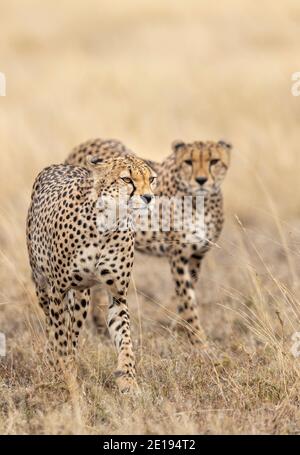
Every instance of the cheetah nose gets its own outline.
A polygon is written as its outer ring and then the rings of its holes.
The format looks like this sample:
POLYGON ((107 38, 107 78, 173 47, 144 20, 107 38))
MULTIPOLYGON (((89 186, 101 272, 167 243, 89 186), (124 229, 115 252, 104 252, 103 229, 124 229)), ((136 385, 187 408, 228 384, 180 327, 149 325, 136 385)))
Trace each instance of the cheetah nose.
POLYGON ((205 177, 197 177, 196 180, 197 183, 202 186, 203 185, 207 182, 208 179, 205 177))
POLYGON ((152 195, 148 194, 143 194, 145 195, 141 195, 141 199, 147 204, 149 204, 150 203, 152 199, 152 195))

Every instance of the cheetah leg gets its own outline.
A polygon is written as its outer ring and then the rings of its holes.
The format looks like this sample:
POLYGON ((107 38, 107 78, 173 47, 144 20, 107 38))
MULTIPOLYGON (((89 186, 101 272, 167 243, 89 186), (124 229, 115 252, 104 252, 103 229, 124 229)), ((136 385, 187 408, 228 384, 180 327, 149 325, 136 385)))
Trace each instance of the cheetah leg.
POLYGON ((75 364, 74 351, 72 348, 72 327, 71 314, 69 310, 69 303, 53 286, 49 294, 49 318, 47 319, 48 329, 49 347, 48 352, 50 361, 55 367, 57 369, 68 375, 76 376, 76 368, 75 364))
POLYGON ((69 354, 70 336, 70 321, 68 316, 67 307, 63 299, 63 297, 54 291, 52 291, 50 297, 50 306, 49 304, 50 312, 49 319, 50 325, 48 328, 49 339, 51 348, 55 363, 57 364, 60 356, 65 357, 69 354))
POLYGON ((63 374, 71 396, 78 392, 77 373, 75 358, 79 334, 86 316, 89 302, 89 289, 82 291, 78 291, 70 290, 65 299, 53 286, 48 295, 49 302, 48 315, 46 319, 47 331, 49 341, 48 354, 50 362, 58 372, 63 374))
POLYGON ((36 293, 38 300, 38 302, 40 306, 44 312, 47 318, 49 315, 49 297, 46 289, 36 285, 36 293))
POLYGON ((69 291, 68 296, 68 309, 71 325, 71 335, 72 351, 72 355, 75 356, 77 351, 79 335, 84 323, 87 316, 88 309, 90 302, 90 289, 86 289, 81 291, 77 290, 73 290, 69 291))
POLYGON ((92 320, 95 327, 99 335, 108 335, 107 321, 106 318, 107 310, 109 303, 109 295, 105 289, 95 288, 92 293, 91 306, 91 310, 92 320))
POLYGON ((135 360, 133 352, 130 329, 130 321, 128 309, 125 297, 118 296, 120 297, 113 297, 108 310, 108 325, 111 338, 118 352, 118 364, 115 374, 117 378, 116 381, 121 393, 131 392, 137 389, 135 366, 135 360))
POLYGON ((203 341, 204 335, 200 325, 196 296, 194 288, 194 281, 191 275, 188 258, 181 257, 173 257, 170 262, 171 268, 171 272, 175 282, 175 288, 177 296, 179 300, 178 311, 179 315, 185 323, 188 330, 188 335, 192 344, 197 344, 203 341))
MULTIPOLYGON (((38 300, 38 302, 44 313, 46 318, 46 334, 48 341, 49 339, 49 333, 51 324, 50 321, 50 301, 48 293, 46 289, 36 285, 36 293, 38 300)), ((51 357, 49 355, 50 349, 47 343, 46 347, 47 355, 49 361, 51 357)), ((50 363, 54 363, 51 360, 50 363)))
POLYGON ((192 281, 194 284, 194 286, 197 282, 199 277, 201 266, 202 261, 203 257, 202 255, 196 255, 196 254, 192 256, 191 257, 189 261, 189 269, 192 281))

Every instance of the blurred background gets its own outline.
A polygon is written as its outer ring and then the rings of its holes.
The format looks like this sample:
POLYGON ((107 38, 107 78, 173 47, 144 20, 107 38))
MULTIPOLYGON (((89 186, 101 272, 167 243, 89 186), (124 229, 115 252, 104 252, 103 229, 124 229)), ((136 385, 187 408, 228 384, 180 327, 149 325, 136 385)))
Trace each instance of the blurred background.
MULTIPOLYGON (((25 221, 33 179, 44 166, 63 161, 71 149, 80 142, 96 137, 119 139, 142 157, 161 160, 171 152, 170 145, 175 138, 187 141, 225 139, 233 144, 232 164, 224 185, 226 224, 219 246, 205 261, 199 292, 201 303, 201 317, 210 338, 215 344, 217 357, 227 349, 230 357, 234 349, 233 344, 246 346, 257 354, 258 341, 274 346, 275 352, 283 320, 289 331, 299 329, 299 254, 300 236, 299 171, 300 167, 299 138, 300 98, 291 95, 292 73, 299 71, 300 5, 298 0, 288 0, 283 2, 240 0, 215 1, 143 0, 106 1, 102 0, 70 1, 11 0, 0 4, 0 71, 6 75, 6 97, 0 97, 0 245, 1 253, 0 326, 8 333, 10 349, 22 359, 19 375, 36 380, 26 368, 28 352, 20 350, 17 334, 21 332, 24 346, 30 344, 34 332, 31 317, 35 298, 30 279, 25 242, 25 221), (246 307, 252 311, 251 321, 244 312, 246 307)), ((162 356, 168 350, 163 341, 153 347, 151 340, 157 329, 157 322, 166 317, 162 309, 168 307, 173 290, 167 263, 153 259, 152 274, 145 273, 145 258, 138 258, 134 278, 138 291, 133 287, 130 295, 135 331, 149 343, 148 355, 155 352, 162 356)), ((268 374, 264 370, 258 382, 267 380, 279 393, 261 393, 253 386, 253 397, 260 397, 260 403, 247 402, 258 426, 253 429, 253 421, 245 419, 239 428, 267 431, 274 425, 263 413, 258 418, 253 409, 266 401, 271 407, 279 404, 285 389, 277 364, 268 374)), ((232 421, 225 429, 223 416, 210 422, 209 431, 225 431, 234 428, 232 421)), ((235 359, 238 369, 229 373, 245 392, 239 381, 245 358, 235 359)), ((20 421, 12 420, 10 431, 31 431, 20 421)), ((46 415, 43 428, 58 431, 54 419, 46 415)), ((207 406, 226 407, 217 392, 207 406)), ((236 394, 231 397, 232 408, 237 395, 240 403, 249 401, 249 396, 236 394)), ((200 431, 191 418, 186 421, 187 431, 200 431)), ((33 370, 39 364, 33 347, 31 362, 33 370)), ((175 431, 177 423, 168 413, 168 420, 175 431)), ((124 429, 121 419, 114 428, 124 429)), ((291 373, 292 369, 288 364, 285 371, 291 373)))

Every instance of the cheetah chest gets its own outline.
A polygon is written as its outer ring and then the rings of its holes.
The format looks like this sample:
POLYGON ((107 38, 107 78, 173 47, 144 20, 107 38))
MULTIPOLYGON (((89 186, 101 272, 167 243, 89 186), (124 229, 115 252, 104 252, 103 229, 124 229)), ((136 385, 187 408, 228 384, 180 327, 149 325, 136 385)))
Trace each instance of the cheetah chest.
POLYGON ((113 294, 120 292, 127 284, 130 278, 130 273, 133 265, 134 249, 134 241, 131 235, 121 233, 120 235, 106 236, 98 247, 90 247, 80 250, 75 257, 72 266, 72 283, 78 288, 90 287, 96 285, 100 285, 107 288, 113 294))

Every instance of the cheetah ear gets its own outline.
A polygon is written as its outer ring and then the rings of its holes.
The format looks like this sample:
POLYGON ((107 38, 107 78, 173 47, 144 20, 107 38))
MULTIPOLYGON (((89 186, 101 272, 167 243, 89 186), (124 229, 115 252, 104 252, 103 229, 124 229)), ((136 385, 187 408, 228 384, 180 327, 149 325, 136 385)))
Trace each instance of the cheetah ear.
POLYGON ((222 159, 223 164, 228 168, 230 163, 232 145, 226 141, 222 140, 221 140, 217 142, 219 146, 222 147, 223 152, 222 155, 223 158, 222 159))
POLYGON ((104 183, 108 181, 107 180, 111 174, 111 167, 106 161, 101 158, 97 156, 93 156, 89 155, 86 159, 86 166, 92 173, 94 183, 94 187, 97 193, 101 193, 104 183))
POLYGON ((99 179, 103 179, 107 177, 109 174, 111 170, 111 166, 103 159, 98 156, 93 156, 89 155, 86 159, 86 166, 94 175, 94 179, 95 181, 99 181, 99 179))
POLYGON ((104 162, 104 160, 98 156, 88 155, 86 159, 86 164, 89 169, 93 170, 104 162))
POLYGON ((174 142, 173 140, 171 147, 172 145, 172 149, 175 153, 179 151, 179 150, 184 148, 185 147, 185 143, 181 140, 175 140, 174 142))
POLYGON ((221 146, 225 149, 227 150, 231 150, 232 149, 232 145, 228 142, 224 140, 220 140, 219 139, 218 144, 221 146))

